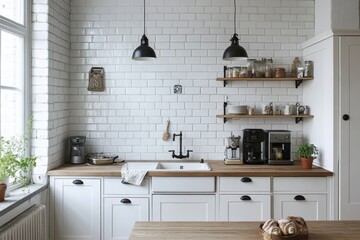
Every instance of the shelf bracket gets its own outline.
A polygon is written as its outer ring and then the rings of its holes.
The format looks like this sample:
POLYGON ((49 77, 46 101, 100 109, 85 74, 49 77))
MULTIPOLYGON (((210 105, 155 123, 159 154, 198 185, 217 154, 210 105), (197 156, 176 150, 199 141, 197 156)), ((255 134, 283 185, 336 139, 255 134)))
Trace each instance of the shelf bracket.
POLYGON ((297 117, 296 116, 295 121, 296 124, 300 122, 301 121, 303 121, 303 118, 301 117, 297 117))
MULTIPOLYGON (((224 102, 223 105, 223 114, 226 115, 226 108, 228 103, 226 102, 224 102)), ((224 124, 225 123, 227 122, 227 118, 225 116, 223 119, 224 124)))
MULTIPOLYGON (((224 69, 223 73, 224 75, 223 74, 224 78, 226 78, 226 72, 228 68, 227 66, 224 66, 224 67, 223 71, 224 69)), ((223 82, 223 86, 226 87, 227 85, 227 81, 225 80, 223 82)))
POLYGON ((295 87, 298 88, 301 84, 303 81, 304 80, 296 80, 295 83, 295 87))

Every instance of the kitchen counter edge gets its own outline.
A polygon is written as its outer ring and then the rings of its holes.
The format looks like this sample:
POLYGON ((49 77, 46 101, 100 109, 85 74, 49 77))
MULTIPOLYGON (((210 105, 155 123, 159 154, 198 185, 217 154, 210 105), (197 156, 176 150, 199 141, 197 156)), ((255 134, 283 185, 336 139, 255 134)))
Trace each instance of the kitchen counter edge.
MULTIPOLYGON (((312 169, 303 169, 297 160, 294 165, 225 165, 223 161, 219 160, 212 160, 207 161, 213 170, 209 171, 148 171, 147 176, 171 177, 169 176, 189 177, 223 176, 231 177, 252 176, 254 177, 259 176, 267 177, 271 176, 276 177, 320 177, 333 176, 332 172, 320 167, 314 165, 312 169)), ((125 163, 116 163, 109 165, 92 165, 88 163, 82 164, 71 164, 67 163, 47 172, 49 176, 98 176, 105 177, 103 176, 121 177, 121 166, 125 163)), ((193 161, 185 161, 188 162, 195 162, 193 161)))

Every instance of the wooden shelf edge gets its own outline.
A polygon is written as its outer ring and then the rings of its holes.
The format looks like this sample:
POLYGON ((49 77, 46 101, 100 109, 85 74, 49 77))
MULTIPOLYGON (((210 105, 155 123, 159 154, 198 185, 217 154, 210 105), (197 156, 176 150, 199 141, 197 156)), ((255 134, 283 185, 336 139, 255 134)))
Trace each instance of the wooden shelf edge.
POLYGON ((221 77, 215 79, 218 81, 294 81, 302 80, 304 81, 311 80, 315 79, 313 77, 295 78, 294 77, 278 78, 219 78, 221 77))
POLYGON ((255 115, 246 115, 229 114, 225 115, 216 115, 217 118, 231 118, 235 119, 246 118, 280 118, 284 119, 291 118, 312 118, 315 116, 311 115, 263 115, 259 114, 255 115))

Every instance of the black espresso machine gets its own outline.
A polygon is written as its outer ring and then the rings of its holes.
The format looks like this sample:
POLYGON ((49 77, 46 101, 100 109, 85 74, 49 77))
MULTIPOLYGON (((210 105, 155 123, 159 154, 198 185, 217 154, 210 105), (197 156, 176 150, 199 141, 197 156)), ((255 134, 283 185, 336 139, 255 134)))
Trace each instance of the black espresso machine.
POLYGON ((267 130, 269 131, 265 131, 266 138, 265 145, 265 156, 268 161, 268 164, 273 165, 289 165, 293 164, 293 160, 291 158, 291 133, 290 131, 282 130, 267 130))
POLYGON ((265 154, 265 147, 266 135, 264 130, 262 129, 244 129, 243 132, 243 162, 247 164, 263 164, 267 162, 267 160, 265 154))

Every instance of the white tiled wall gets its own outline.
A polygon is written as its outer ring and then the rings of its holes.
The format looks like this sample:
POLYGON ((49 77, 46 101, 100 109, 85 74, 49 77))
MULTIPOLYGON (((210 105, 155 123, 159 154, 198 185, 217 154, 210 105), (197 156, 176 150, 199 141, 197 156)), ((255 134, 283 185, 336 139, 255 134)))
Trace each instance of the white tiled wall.
MULTIPOLYGON (((131 60, 132 51, 139 45, 143 29, 143 0, 128 1, 118 0, 71 0, 70 27, 70 86, 61 86, 69 96, 69 135, 87 135, 87 151, 98 152, 102 151, 116 153, 123 159, 170 159, 169 149, 178 149, 178 141, 161 141, 164 121, 171 120, 170 133, 184 132, 184 148, 193 150, 192 159, 223 159, 224 140, 232 132, 237 135, 242 133, 243 128, 287 129, 292 131, 294 146, 302 142, 302 124, 295 124, 293 120, 270 120, 258 119, 229 121, 225 124, 214 116, 221 113, 225 94, 232 104, 255 104, 259 111, 262 103, 274 102, 276 104, 294 103, 302 100, 302 87, 295 89, 294 82, 234 82, 224 88, 221 82, 215 81, 216 77, 222 76, 223 66, 241 64, 222 61, 222 53, 230 44, 229 40, 233 33, 233 0, 147 0, 146 31, 150 44, 155 50, 158 57, 154 62, 136 62, 131 60), (104 92, 91 92, 87 90, 88 72, 92 66, 101 66, 105 68, 106 76, 106 88, 104 92), (176 83, 182 85, 183 93, 178 95, 173 93, 173 87, 176 83)), ((301 56, 300 44, 314 35, 314 0, 237 0, 237 31, 240 36, 241 44, 252 58, 273 57, 276 66, 289 68, 294 56, 301 56)), ((63 104, 67 100, 60 100, 63 104)), ((60 131, 56 135, 64 133, 60 131)))
POLYGON ((35 172, 35 181, 42 181, 41 177, 47 170, 59 165, 64 161, 67 152, 68 130, 68 121, 69 115, 68 106, 70 87, 69 77, 70 49, 70 0, 33 0, 33 12, 32 16, 33 20, 32 55, 33 55, 32 84, 33 102, 32 106, 34 122, 34 138, 32 142, 33 154, 37 156, 39 160, 35 172))

